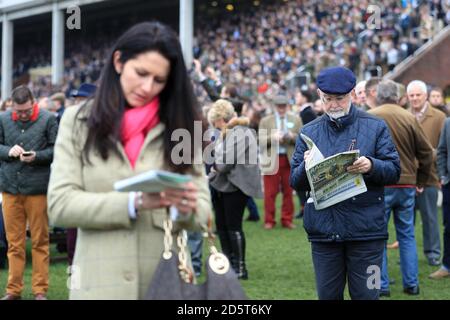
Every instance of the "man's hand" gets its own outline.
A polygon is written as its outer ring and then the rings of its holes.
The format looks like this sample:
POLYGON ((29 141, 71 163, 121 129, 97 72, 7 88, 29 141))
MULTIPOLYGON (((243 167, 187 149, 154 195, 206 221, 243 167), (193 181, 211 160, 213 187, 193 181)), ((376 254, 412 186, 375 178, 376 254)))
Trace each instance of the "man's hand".
POLYGON ((420 187, 416 186, 416 194, 420 194, 423 193, 424 189, 424 187, 420 187))
POLYGON ((311 150, 306 150, 304 153, 304 161, 307 162, 309 161, 311 150))
POLYGON ((284 134, 279 130, 278 130, 272 135, 274 136, 272 136, 275 141, 283 143, 282 142, 284 134))
POLYGON ((364 174, 368 172, 372 169, 372 162, 367 158, 363 156, 364 157, 359 157, 353 164, 353 165, 348 167, 347 170, 347 172, 355 174, 364 174))
POLYGON ((24 156, 22 152, 20 155, 20 161, 27 163, 30 163, 34 161, 36 157, 36 152, 32 151, 31 150, 31 155, 27 156, 24 156))
POLYGON ((291 132, 290 131, 286 132, 283 136, 281 140, 281 143, 283 143, 291 141, 295 139, 295 135, 291 132))
POLYGON ((9 157, 19 157, 25 150, 21 147, 19 145, 15 145, 9 150, 9 154, 8 152, 9 157))

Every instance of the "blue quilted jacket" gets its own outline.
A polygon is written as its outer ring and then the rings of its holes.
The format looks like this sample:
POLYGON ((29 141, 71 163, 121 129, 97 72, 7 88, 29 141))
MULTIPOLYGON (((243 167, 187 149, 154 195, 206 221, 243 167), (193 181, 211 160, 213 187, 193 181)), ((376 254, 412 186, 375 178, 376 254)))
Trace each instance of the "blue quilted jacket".
MULTIPOLYGON (((323 155, 327 157, 343 151, 347 151, 351 148, 360 150, 360 155, 369 158, 372 163, 371 171, 363 175, 368 191, 321 210, 316 210, 313 203, 306 203, 304 211, 304 227, 307 232, 310 241, 353 241, 387 239, 387 223, 384 212, 384 186, 395 184, 400 178, 400 160, 388 128, 384 121, 356 108, 352 105, 349 114, 337 120, 332 120, 329 116, 325 115, 304 126, 301 131, 313 140, 323 155)), ((303 154, 308 148, 299 135, 291 163, 290 185, 297 191, 309 191, 310 187, 306 174, 303 154)))

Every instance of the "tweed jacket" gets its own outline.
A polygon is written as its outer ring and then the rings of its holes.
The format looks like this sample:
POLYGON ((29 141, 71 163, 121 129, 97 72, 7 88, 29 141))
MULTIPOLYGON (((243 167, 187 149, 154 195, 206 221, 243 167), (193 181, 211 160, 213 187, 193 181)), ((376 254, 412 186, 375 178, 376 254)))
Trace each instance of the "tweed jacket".
MULTIPOLYGON (((143 210, 135 220, 129 218, 129 194, 113 191, 113 182, 153 169, 163 169, 163 137, 164 125, 160 123, 149 132, 146 137, 134 169, 131 166, 121 144, 117 143, 121 156, 111 153, 107 161, 103 160, 98 153, 91 152, 88 163, 82 154, 82 149, 88 132, 82 118, 89 112, 89 106, 85 106, 81 113, 77 114, 80 107, 67 108, 62 118, 55 147, 55 152, 48 192, 48 211, 50 220, 53 224, 64 227, 78 227, 78 235, 72 277, 71 299, 140 299, 144 296, 160 258, 164 248, 163 240, 164 236, 163 224, 166 214, 165 209, 143 210)), ((210 195, 204 165, 199 165, 194 168, 198 175, 194 175, 194 182, 198 189, 198 209, 187 221, 174 224, 174 228, 200 229, 201 225, 206 224, 211 214, 210 195)))
MULTIPOLYGON (((266 165, 272 162, 268 160, 273 158, 272 152, 278 152, 278 150, 271 147, 274 141, 273 135, 273 131, 277 130, 276 119, 275 114, 264 117, 260 122, 258 135, 259 139, 261 156, 261 170, 263 174, 274 174, 273 170, 273 165, 266 165)), ((294 134, 294 138, 286 143, 287 155, 290 162, 292 158, 294 152, 296 140, 302 126, 302 121, 298 115, 290 113, 286 113, 288 129, 290 132, 294 134)))

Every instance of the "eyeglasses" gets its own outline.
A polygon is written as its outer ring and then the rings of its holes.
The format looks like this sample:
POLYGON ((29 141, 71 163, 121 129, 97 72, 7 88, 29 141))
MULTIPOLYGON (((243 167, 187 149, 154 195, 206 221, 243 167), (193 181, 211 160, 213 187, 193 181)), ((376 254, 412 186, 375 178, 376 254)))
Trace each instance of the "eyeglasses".
POLYGON ((31 115, 33 112, 33 108, 29 108, 31 109, 23 110, 14 110, 17 114, 24 115, 31 115))
POLYGON ((348 98, 349 94, 344 94, 346 95, 332 96, 334 97, 322 95, 320 97, 323 103, 329 103, 333 101, 340 103, 344 101, 344 100, 348 98))

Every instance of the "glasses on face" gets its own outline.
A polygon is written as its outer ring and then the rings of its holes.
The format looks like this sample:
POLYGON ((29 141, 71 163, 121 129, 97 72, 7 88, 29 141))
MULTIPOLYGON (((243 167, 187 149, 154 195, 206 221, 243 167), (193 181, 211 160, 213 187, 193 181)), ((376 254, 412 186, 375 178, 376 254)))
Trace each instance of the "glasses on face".
POLYGON ((33 111, 33 108, 29 108, 31 109, 21 110, 13 110, 19 115, 23 115, 28 116, 32 115, 33 111))
POLYGON ((333 101, 338 102, 336 103, 341 103, 347 99, 349 95, 350 94, 346 94, 344 95, 335 96, 321 95, 320 97, 323 103, 330 103, 333 101))

